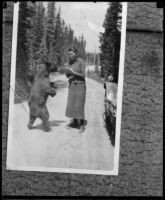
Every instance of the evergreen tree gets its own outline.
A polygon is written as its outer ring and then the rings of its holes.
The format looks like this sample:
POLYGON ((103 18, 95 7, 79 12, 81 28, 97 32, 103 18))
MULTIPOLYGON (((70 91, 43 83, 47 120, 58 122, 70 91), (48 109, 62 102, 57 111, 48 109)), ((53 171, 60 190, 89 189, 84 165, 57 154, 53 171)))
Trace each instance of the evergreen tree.
POLYGON ((47 52, 46 37, 46 33, 47 29, 46 24, 46 19, 45 10, 44 8, 43 17, 43 26, 44 24, 43 29, 43 35, 40 45, 40 49, 39 53, 40 55, 40 59, 39 63, 44 63, 45 61, 46 59, 47 61, 47 52))
POLYGON ((46 38, 47 55, 47 60, 48 58, 50 62, 55 63, 57 59, 56 56, 56 50, 55 45, 56 45, 55 41, 56 37, 55 33, 56 19, 56 13, 55 2, 48 2, 47 13, 47 21, 46 38))
POLYGON ((31 23, 32 27, 30 31, 27 30, 28 44, 27 42, 28 50, 28 71, 30 75, 32 73, 34 77, 35 75, 39 69, 40 64, 43 63, 44 60, 43 59, 45 55, 44 49, 42 49, 46 47, 42 46, 45 44, 44 40, 45 28, 44 30, 45 24, 45 10, 43 7, 42 2, 36 2, 34 5, 35 14, 31 20, 31 23))
POLYGON ((43 65, 45 60, 48 60, 58 66, 62 65, 67 62, 68 56, 68 48, 74 44, 78 47, 81 57, 85 58, 86 54, 85 50, 86 42, 82 36, 78 38, 74 36, 74 32, 70 25, 66 25, 64 20, 61 17, 61 12, 60 7, 56 14, 56 7, 55 2, 47 2, 47 13, 45 12, 45 8, 42 2, 20 2, 19 13, 18 35, 17 56, 16 78, 16 82, 21 80, 21 87, 27 91, 29 87, 27 86, 32 83, 35 76, 41 65, 43 65))
POLYGON ((73 45, 77 47, 79 52, 79 56, 83 59, 86 60, 86 53, 85 49, 86 45, 86 40, 85 42, 84 38, 82 34, 81 36, 77 38, 78 37, 74 37, 73 44, 73 45))
POLYGON ((30 2, 20 2, 19 8, 19 12, 18 31, 17 50, 16 76, 16 82, 21 81, 21 88, 22 86, 24 90, 27 91, 28 87, 27 83, 28 71, 28 35, 26 34, 27 32, 28 31, 32 29, 31 20, 34 15, 35 15, 35 11, 33 8, 33 3, 30 4, 30 2))
POLYGON ((99 54, 97 52, 95 55, 95 65, 98 66, 99 66, 99 54))
POLYGON ((98 65, 97 64, 95 67, 95 73, 99 78, 99 72, 100 74, 99 69, 98 65))
POLYGON ((69 29, 67 25, 65 25, 64 28, 63 37, 64 41, 63 48, 63 61, 62 62, 63 64, 67 62, 68 60, 68 49, 70 45, 69 36, 69 29))
POLYGON ((86 43, 84 39, 83 34, 80 38, 80 53, 81 59, 82 57, 85 61, 86 57, 86 52, 85 51, 86 43))
POLYGON ((73 30, 70 28, 69 29, 69 40, 71 44, 73 44, 74 34, 73 30))
POLYGON ((105 32, 100 35, 100 48, 101 52, 100 57, 101 67, 102 65, 101 72, 101 76, 107 78, 109 74, 112 74, 113 75, 116 82, 117 82, 118 78, 119 57, 120 43, 120 35, 121 15, 121 6, 120 2, 111 2, 110 4, 109 2, 109 7, 106 14, 103 26, 104 26, 105 30, 105 32))
POLYGON ((63 42, 63 38, 62 25, 61 16, 61 12, 60 8, 59 8, 56 18, 55 33, 55 44, 54 48, 55 48, 56 61, 58 65, 61 65, 62 64, 62 60, 61 57, 62 59, 63 42))
POLYGON ((90 65, 99 65, 98 58, 99 60, 98 55, 99 54, 92 52, 87 52, 86 55, 86 62, 90 65))

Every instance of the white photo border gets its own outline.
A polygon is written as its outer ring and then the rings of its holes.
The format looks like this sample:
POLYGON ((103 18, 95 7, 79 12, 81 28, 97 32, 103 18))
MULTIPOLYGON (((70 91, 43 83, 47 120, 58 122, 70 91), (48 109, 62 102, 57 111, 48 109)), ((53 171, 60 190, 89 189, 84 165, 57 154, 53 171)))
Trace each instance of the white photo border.
POLYGON ((14 112, 13 111, 14 98, 15 84, 16 60, 17 50, 17 38, 18 26, 19 2, 15 2, 14 5, 13 23, 12 44, 11 65, 10 80, 10 84, 9 105, 8 126, 7 148, 7 153, 6 166, 7 170, 33 171, 44 172, 49 172, 70 173, 86 174, 107 175, 118 175, 119 169, 119 164, 120 144, 121 122, 122 106, 123 88, 124 74, 125 52, 126 33, 127 11, 127 2, 122 2, 122 23, 121 32, 120 51, 119 72, 119 77, 117 99, 117 110, 116 129, 116 133, 114 157, 114 166, 113 170, 108 171, 98 170, 91 170, 63 168, 53 168, 37 167, 17 166, 13 167, 9 162, 9 155, 8 153, 11 146, 12 138, 12 126, 11 126, 14 112))

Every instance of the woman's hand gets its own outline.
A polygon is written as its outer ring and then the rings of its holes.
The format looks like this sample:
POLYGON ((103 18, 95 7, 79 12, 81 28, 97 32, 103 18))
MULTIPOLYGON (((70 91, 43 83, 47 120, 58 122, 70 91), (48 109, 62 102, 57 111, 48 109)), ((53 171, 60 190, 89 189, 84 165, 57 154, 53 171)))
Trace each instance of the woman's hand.
POLYGON ((66 66, 65 71, 67 74, 75 75, 75 74, 74 70, 68 67, 67 68, 66 66))
POLYGON ((67 71, 66 71, 68 67, 68 63, 66 63, 61 67, 59 68, 58 72, 67 73, 67 71))

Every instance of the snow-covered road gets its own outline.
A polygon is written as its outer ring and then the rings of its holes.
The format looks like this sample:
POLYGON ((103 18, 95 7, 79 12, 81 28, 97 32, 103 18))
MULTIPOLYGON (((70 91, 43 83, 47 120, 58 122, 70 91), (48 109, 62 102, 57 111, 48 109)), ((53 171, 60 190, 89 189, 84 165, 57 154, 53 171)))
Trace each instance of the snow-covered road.
POLYGON ((59 75, 50 78, 53 80, 57 80, 61 85, 61 89, 58 90, 57 95, 53 98, 49 97, 47 104, 50 115, 51 132, 43 132, 40 119, 37 119, 34 124, 38 129, 28 130, 27 125, 29 116, 27 102, 24 102, 23 105, 19 104, 14 104, 14 115, 12 127, 12 131, 9 136, 8 157, 8 168, 12 168, 16 169, 20 166, 38 167, 47 168, 67 168, 93 170, 113 170, 114 148, 111 144, 108 134, 104 126, 103 116, 104 108, 104 90, 103 85, 93 80, 86 78, 87 86, 87 94, 86 99, 85 112, 87 123, 86 129, 84 133, 78 133, 77 129, 66 128, 66 124, 71 120, 65 117, 65 113, 68 91, 66 75, 59 75))

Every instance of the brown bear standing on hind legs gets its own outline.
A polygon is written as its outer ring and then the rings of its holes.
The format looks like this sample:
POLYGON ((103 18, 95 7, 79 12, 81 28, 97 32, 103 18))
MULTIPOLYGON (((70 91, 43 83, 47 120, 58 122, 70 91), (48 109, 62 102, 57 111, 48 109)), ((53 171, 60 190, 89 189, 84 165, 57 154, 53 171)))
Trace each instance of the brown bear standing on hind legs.
POLYGON ((29 95, 28 102, 30 110, 30 117, 29 121, 28 128, 31 129, 33 128, 33 124, 36 119, 36 118, 40 118, 42 120, 43 124, 44 131, 50 131, 50 128, 48 120, 49 118, 49 114, 48 110, 46 106, 47 99, 49 95, 53 98, 56 94, 56 88, 54 84, 55 83, 50 82, 49 75, 51 72, 55 72, 57 71, 57 67, 51 66, 53 65, 49 62, 45 62, 45 64, 39 71, 34 79, 29 95))

